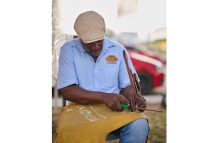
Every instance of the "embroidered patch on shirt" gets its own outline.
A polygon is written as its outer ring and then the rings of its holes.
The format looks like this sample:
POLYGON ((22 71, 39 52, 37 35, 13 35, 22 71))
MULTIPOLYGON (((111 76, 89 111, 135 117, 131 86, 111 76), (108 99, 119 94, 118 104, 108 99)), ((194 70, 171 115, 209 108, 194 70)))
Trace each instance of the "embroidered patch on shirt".
POLYGON ((118 59, 116 55, 108 55, 106 58, 107 63, 113 64, 116 63, 116 62, 118 59))

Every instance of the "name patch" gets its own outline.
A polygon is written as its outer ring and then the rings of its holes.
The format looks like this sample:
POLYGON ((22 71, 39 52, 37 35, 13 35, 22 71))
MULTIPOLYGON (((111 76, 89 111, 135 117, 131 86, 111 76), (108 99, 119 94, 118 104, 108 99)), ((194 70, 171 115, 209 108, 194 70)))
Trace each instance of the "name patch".
POLYGON ((106 58, 107 63, 113 64, 114 62, 115 64, 118 59, 116 55, 108 55, 106 58))

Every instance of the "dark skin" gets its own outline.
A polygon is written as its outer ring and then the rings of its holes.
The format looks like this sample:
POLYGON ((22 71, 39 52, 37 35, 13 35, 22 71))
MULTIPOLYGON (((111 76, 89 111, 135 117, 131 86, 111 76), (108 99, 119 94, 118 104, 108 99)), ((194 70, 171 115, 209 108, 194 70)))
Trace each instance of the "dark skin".
MULTIPOLYGON (((120 104, 120 102, 122 102, 126 104, 129 104, 129 101, 126 99, 129 99, 130 87, 129 85, 120 92, 125 96, 117 96, 117 94, 113 93, 108 93, 93 91, 89 91, 82 88, 77 85, 71 85, 60 89, 59 90, 59 91, 63 96, 67 100, 81 104, 104 104, 109 108, 114 111, 119 111, 117 112, 123 111, 123 109, 120 104)), ((95 42, 89 43, 85 43, 81 41, 84 48, 93 58, 95 62, 96 61, 103 47, 103 40, 100 40, 95 42)), ((141 95, 139 102, 139 107, 143 107, 144 108, 146 107, 146 103, 143 97, 141 95)))
POLYGON ((100 40, 95 42, 89 43, 85 43, 81 41, 82 44, 85 50, 89 53, 90 53, 94 60, 96 61, 103 47, 103 40, 100 40))

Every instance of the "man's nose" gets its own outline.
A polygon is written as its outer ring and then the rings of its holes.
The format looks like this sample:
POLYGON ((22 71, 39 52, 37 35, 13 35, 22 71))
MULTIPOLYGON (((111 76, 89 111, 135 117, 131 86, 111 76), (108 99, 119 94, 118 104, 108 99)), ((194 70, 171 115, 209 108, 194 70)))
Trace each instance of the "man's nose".
POLYGON ((99 43, 95 43, 91 46, 93 46, 93 48, 97 49, 101 48, 101 45, 99 43))

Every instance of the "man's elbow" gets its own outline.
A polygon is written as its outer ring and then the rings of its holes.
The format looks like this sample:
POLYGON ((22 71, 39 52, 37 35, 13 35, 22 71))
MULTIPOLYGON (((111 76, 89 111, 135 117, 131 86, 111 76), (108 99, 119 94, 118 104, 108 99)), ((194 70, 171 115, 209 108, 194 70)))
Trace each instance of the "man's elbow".
POLYGON ((65 99, 69 98, 68 97, 68 93, 69 94, 67 89, 66 88, 62 88, 58 90, 58 93, 65 99))

